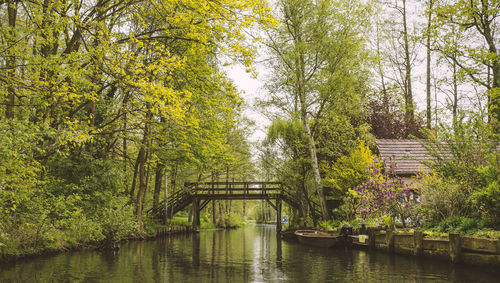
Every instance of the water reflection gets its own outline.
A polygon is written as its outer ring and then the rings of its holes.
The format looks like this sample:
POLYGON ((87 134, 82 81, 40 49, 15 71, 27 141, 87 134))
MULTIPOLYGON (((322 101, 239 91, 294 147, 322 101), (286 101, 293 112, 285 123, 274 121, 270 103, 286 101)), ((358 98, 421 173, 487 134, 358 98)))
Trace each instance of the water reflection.
POLYGON ((283 241, 276 235, 274 227, 264 225, 229 231, 203 231, 199 234, 171 236, 153 241, 131 242, 123 245, 119 252, 102 252, 84 251, 34 259, 8 265, 0 266, 0 282, 365 282, 369 281, 396 282, 495 282, 500 275, 498 270, 490 268, 454 266, 446 262, 354 250, 326 250, 303 246, 295 242, 283 241))

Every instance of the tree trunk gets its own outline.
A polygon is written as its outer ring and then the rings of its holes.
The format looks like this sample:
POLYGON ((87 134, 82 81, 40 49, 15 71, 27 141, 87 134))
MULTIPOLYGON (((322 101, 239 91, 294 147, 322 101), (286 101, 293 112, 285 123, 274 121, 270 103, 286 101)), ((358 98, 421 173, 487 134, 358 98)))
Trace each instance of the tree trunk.
POLYGON ((165 192, 164 190, 165 205, 164 210, 165 208, 165 217, 164 221, 165 225, 167 223, 168 215, 168 204, 169 206, 168 199, 168 172, 165 166, 165 192))
POLYGON ((389 99, 385 82, 384 74, 382 66, 380 48, 380 37, 379 26, 377 22, 377 43, 376 41, 377 49, 377 61, 378 69, 381 80, 383 99, 382 97, 383 101, 384 110, 386 115, 389 114, 390 109, 389 108, 389 99))
POLYGON ((192 223, 193 216, 194 210, 195 207, 192 205, 191 205, 188 216, 188 223, 192 223))
POLYGON ((144 230, 144 227, 142 219, 143 205, 143 199, 144 193, 146 189, 146 165, 145 167, 146 161, 146 152, 144 140, 147 139, 144 135, 143 140, 143 144, 139 152, 139 179, 139 190, 137 191, 136 202, 136 212, 137 222, 139 226, 139 230, 142 231, 144 230))
MULTIPOLYGON (((493 65, 492 69, 493 77, 492 89, 490 92, 488 109, 489 115, 494 119, 490 119, 496 122, 494 123, 499 123, 500 119, 500 63, 498 58, 496 58, 492 65, 493 65)), ((496 127, 498 133, 498 124, 496 127)))
POLYGON ((488 110, 488 114, 491 122, 495 123, 495 129, 498 133, 499 128, 498 124, 500 120, 500 61, 498 51, 496 45, 495 30, 491 28, 495 24, 494 20, 490 19, 490 14, 487 13, 493 13, 493 7, 489 7, 488 4, 489 1, 482 1, 483 6, 481 12, 486 14, 482 15, 480 21, 476 21, 477 28, 480 30, 482 27, 483 31, 481 33, 484 37, 488 45, 488 52, 495 55, 495 57, 491 57, 491 65, 493 80, 492 85, 492 89, 489 90, 488 99, 489 97, 488 110))
POLYGON ((129 194, 130 196, 131 201, 134 199, 135 195, 135 191, 137 176, 139 167, 140 159, 142 158, 141 153, 140 151, 134 165, 134 171, 133 178, 129 194))
POLYGON ((159 199, 161 191, 163 175, 163 170, 164 172, 165 167, 162 163, 158 162, 155 172, 155 183, 153 197, 153 210, 157 210, 159 203, 159 199))
MULTIPOLYGON (((5 118, 9 119, 13 119, 15 117, 15 113, 14 109, 15 105, 15 94, 14 81, 16 74, 15 70, 16 68, 15 64, 16 64, 15 54, 14 47, 11 47, 8 53, 8 57, 6 61, 7 73, 8 73, 9 81, 7 88, 6 108, 5 113, 5 118)), ((8 1, 8 22, 10 31, 9 34, 9 44, 14 46, 15 38, 15 32, 17 13, 17 1, 8 1)))
POLYGON ((432 110, 431 101, 431 34, 430 30, 431 28, 432 14, 433 4, 433 0, 428 0, 429 2, 428 13, 427 34, 426 33, 427 39, 426 45, 427 53, 427 57, 426 61, 427 65, 426 80, 426 100, 427 104, 426 111, 426 118, 427 128, 431 130, 431 124, 432 118, 431 114, 432 110))
MULTIPOLYGON (((212 220, 214 225, 216 225, 216 201, 214 200, 212 200, 212 220)), ((215 175, 213 171, 211 174, 211 179, 212 183, 215 182, 215 180, 214 175, 215 175)), ((212 184, 212 188, 214 188, 214 185, 212 184)), ((214 194, 216 193, 214 192, 213 192, 214 194)))
POLYGON ((136 212, 137 222, 139 226, 139 231, 144 231, 144 225, 142 220, 143 204, 143 198, 145 191, 147 188, 146 172, 147 152, 148 145, 149 141, 150 129, 150 123, 152 116, 150 103, 146 103, 146 116, 143 137, 138 159, 139 161, 139 189, 137 193, 136 206, 136 212))
POLYGON ((405 67, 405 111, 406 125, 413 129, 414 121, 414 108, 412 91, 411 76, 411 67, 409 45, 409 38, 407 26, 406 7, 406 0, 403 0, 403 35, 404 45, 405 67))
MULTIPOLYGON (((127 153, 128 149, 127 144, 127 138, 125 132, 126 134, 127 128, 127 113, 125 112, 123 116, 123 137, 122 142, 123 149, 122 147, 123 153, 123 171, 125 178, 125 183, 126 187, 128 186, 129 176, 127 173, 128 154, 127 153)), ((125 191, 126 194, 127 190, 127 188, 125 191)))
POLYGON ((296 87, 297 97, 299 98, 301 117, 307 140, 310 153, 310 159, 313 172, 315 188, 318 195, 319 200, 322 212, 323 220, 329 220, 330 216, 326 204, 326 200, 323 188, 321 182, 321 178, 319 170, 315 142, 309 126, 308 115, 307 113, 308 109, 306 99, 305 61, 303 47, 302 33, 299 31, 297 26, 295 26, 295 32, 296 38, 295 47, 297 52, 296 57, 296 87))
MULTIPOLYGON (((456 132, 456 128, 458 124, 458 112, 457 114, 458 106, 458 82, 457 75, 458 77, 457 71, 456 60, 452 60, 453 76, 453 91, 452 112, 452 118, 453 128, 454 132, 456 132)), ((455 57, 456 59, 456 55, 455 53, 455 57)))
MULTIPOLYGON (((303 121, 309 148, 310 152, 311 161, 311 165, 313 172, 314 178, 314 182, 318 196, 322 213, 323 220, 330 220, 330 214, 327 208, 325 195, 323 187, 321 183, 321 178, 318 163, 316 150, 315 143, 310 130, 309 124, 307 120, 307 117, 303 117, 304 121, 303 121)), ((305 116, 305 113, 302 115, 305 116)))

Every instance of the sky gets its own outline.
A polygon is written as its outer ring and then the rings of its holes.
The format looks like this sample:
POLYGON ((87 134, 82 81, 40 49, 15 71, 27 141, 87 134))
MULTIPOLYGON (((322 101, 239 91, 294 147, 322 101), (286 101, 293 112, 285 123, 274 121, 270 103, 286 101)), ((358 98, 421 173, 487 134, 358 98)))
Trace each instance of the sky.
POLYGON ((256 123, 252 135, 248 138, 252 142, 262 141, 266 137, 267 128, 270 124, 270 121, 264 116, 260 112, 254 105, 257 98, 260 97, 265 96, 266 91, 264 88, 265 67, 257 63, 255 66, 258 72, 257 78, 252 77, 251 73, 246 72, 246 68, 241 64, 232 65, 225 67, 225 69, 229 76, 233 81, 235 85, 241 93, 241 96, 244 100, 246 105, 243 114, 243 115, 256 123))

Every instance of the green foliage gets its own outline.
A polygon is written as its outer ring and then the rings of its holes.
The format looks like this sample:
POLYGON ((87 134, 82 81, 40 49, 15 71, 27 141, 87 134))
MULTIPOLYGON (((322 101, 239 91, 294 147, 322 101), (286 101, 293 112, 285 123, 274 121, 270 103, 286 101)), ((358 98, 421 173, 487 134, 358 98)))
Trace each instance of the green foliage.
POLYGON ((415 188, 419 192, 420 198, 420 210, 424 219, 439 220, 437 221, 452 217, 465 216, 469 215, 471 207, 468 198, 469 196, 463 185, 456 180, 451 178, 445 178, 437 174, 427 174, 422 176, 419 182, 415 184, 415 188))
POLYGON ((331 219, 333 220, 321 221, 318 223, 319 227, 323 230, 330 231, 334 230, 336 228, 341 226, 341 221, 335 219, 331 219))
POLYGON ((188 221, 188 217, 187 215, 185 216, 175 216, 171 219, 169 220, 168 224, 174 226, 188 226, 192 224, 188 221))
POLYGON ((457 216, 444 219, 439 222, 435 223, 428 223, 422 227, 425 229, 436 232, 458 233, 465 234, 472 234, 476 232, 481 227, 477 220, 461 216, 457 216))
POLYGON ((500 176, 499 167, 500 154, 497 150, 498 142, 498 134, 493 129, 495 125, 486 123, 481 115, 473 115, 467 119, 463 116, 459 117, 454 126, 450 127, 444 126, 438 138, 431 135, 430 142, 423 144, 434 158, 428 165, 436 172, 430 175, 424 175, 419 187, 422 200, 422 210, 429 219, 437 221, 452 217, 461 216, 476 219, 489 227, 498 228, 500 223, 499 215, 500 209, 500 192, 498 181, 500 176))
POLYGON ((135 226, 134 213, 138 223, 142 221, 142 205, 150 206, 148 183, 156 165, 169 173, 174 191, 191 171, 198 168, 200 176, 210 170, 216 171, 229 166, 237 167, 243 177, 251 174, 249 146, 240 116, 242 100, 233 84, 220 67, 220 62, 238 60, 250 68, 254 55, 254 46, 246 38, 246 30, 258 24, 268 27, 274 24, 267 2, 259 0, 244 1, 224 0, 218 2, 163 0, 154 2, 146 1, 100 1, 77 5, 72 1, 30 1, 0 2, 0 82, 0 209, 1 254, 22 254, 106 241, 111 244, 143 229, 135 226), (135 175, 134 160, 140 161, 140 173, 135 175), (13 12, 17 15, 17 21, 8 21, 13 12), (137 184, 131 189, 133 175, 137 184), (125 198, 126 194, 134 196, 132 200, 125 198), (138 159, 139 152, 145 153, 138 159))
POLYGON ((131 205, 126 205, 127 198, 120 198, 112 199, 109 204, 104 207, 99 217, 105 239, 108 242, 115 243, 127 238, 132 232, 137 230, 137 224, 135 220, 133 208, 131 205))
MULTIPOLYGON (((494 125, 500 118, 500 97, 498 93, 500 85, 499 76, 500 68, 490 66, 498 66, 500 58, 498 48, 498 35, 499 27, 495 20, 500 14, 500 2, 488 0, 484 1, 474 0, 457 0, 453 1, 435 1, 434 15, 436 15, 432 30, 435 39, 434 46, 443 56, 454 60, 459 68, 459 79, 470 82, 487 88, 488 102, 488 113, 494 125), (493 79, 490 83, 490 76, 482 75, 491 69, 493 79)), ((499 128, 497 124, 496 126, 497 133, 499 128)))
POLYGON ((280 140, 285 144, 283 145, 291 148, 295 148, 304 147, 303 145, 306 139, 304 132, 302 123, 296 119, 291 120, 275 119, 269 127, 267 132, 266 143, 274 143, 280 140))
POLYGON ((351 151, 349 155, 342 156, 331 166, 325 165, 323 171, 327 173, 324 181, 325 186, 335 189, 333 195, 337 197, 341 197, 345 196, 348 190, 360 185, 369 178, 369 168, 374 165, 375 156, 367 146, 361 141, 358 146, 351 151))
POLYGON ((358 193, 354 190, 353 189, 349 189, 346 193, 344 197, 342 199, 342 203, 338 209, 336 209, 337 215, 343 219, 347 221, 351 221, 355 219, 358 215, 358 211, 361 204, 360 198, 358 193))
POLYGON ((500 157, 500 153, 496 152, 491 157, 488 166, 476 168, 481 180, 481 185, 474 189, 471 195, 472 204, 477 208, 481 218, 488 227, 493 227, 500 230, 500 157))
POLYGON ((349 1, 326 0, 316 1, 288 0, 277 2, 277 15, 282 22, 270 31, 267 43, 270 52, 269 65, 273 70, 266 83, 270 94, 260 103, 274 110, 279 110, 279 120, 275 120, 268 133, 268 140, 273 141, 279 157, 283 157, 276 171, 276 175, 288 185, 293 196, 300 200, 301 206, 299 218, 306 219, 310 217, 311 207, 320 205, 323 219, 329 218, 322 181, 323 173, 320 168, 323 163, 330 165, 357 145, 356 140, 360 138, 364 140, 368 130, 363 118, 362 98, 368 91, 367 82, 370 78, 368 63, 370 59, 365 34, 368 30, 371 10, 369 5, 362 1, 349 1), (282 143, 274 142, 279 138, 282 143))
POLYGON ((243 226, 245 222, 244 221, 241 215, 237 213, 232 212, 228 214, 227 221, 227 227, 238 227, 243 226))
POLYGON ((499 230, 487 229, 483 229, 476 231, 474 234, 475 237, 482 238, 489 238, 500 239, 500 232, 499 230))

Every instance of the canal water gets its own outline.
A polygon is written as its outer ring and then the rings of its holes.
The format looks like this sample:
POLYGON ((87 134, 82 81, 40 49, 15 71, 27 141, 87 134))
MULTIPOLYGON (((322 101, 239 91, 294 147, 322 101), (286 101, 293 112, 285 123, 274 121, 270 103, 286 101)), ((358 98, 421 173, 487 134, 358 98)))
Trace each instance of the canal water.
POLYGON ((304 246, 294 241, 280 240, 276 235, 275 227, 271 225, 256 225, 234 230, 219 230, 203 231, 198 234, 175 235, 155 240, 124 243, 118 252, 81 251, 31 259, 0 266, 0 282, 169 282, 316 282, 500 282, 500 269, 454 265, 444 261, 425 259, 367 251, 324 249, 304 246))

